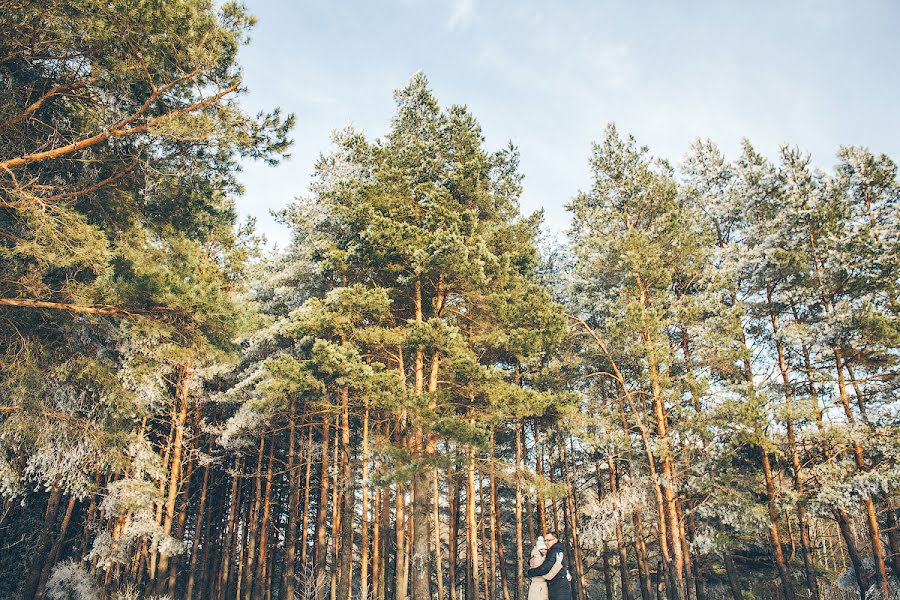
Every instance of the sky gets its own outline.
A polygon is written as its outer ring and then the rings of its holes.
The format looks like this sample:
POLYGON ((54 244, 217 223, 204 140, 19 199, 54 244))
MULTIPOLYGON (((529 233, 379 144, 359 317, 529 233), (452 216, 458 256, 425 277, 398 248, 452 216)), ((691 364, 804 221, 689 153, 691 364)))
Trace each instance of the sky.
POLYGON ((771 158, 785 142, 809 152, 815 165, 830 168, 839 145, 861 145, 900 160, 900 1, 671 1, 392 0, 370 1, 298 0, 244 0, 249 11, 259 18, 250 43, 240 54, 248 89, 241 102, 252 112, 279 107, 297 117, 291 158, 274 167, 248 162, 240 178, 247 192, 237 201, 241 216, 253 216, 269 244, 286 245, 290 233, 270 215, 307 193, 315 158, 331 149, 331 131, 351 124, 373 138, 385 135, 394 110, 393 91, 405 85, 416 71, 424 71, 441 105, 466 104, 482 125, 488 150, 499 149, 511 140, 520 149, 524 186, 522 212, 545 209, 544 231, 558 235, 569 226, 564 204, 579 191, 590 188, 589 158, 592 141, 599 139, 607 123, 614 122, 621 133, 631 133, 655 155, 679 163, 694 139, 713 139, 730 159, 736 157, 742 137, 771 158))

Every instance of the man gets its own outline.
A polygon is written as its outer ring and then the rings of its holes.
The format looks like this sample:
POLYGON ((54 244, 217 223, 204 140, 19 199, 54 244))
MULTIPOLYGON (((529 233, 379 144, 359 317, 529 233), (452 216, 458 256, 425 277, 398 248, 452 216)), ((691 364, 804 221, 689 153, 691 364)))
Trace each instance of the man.
POLYGON ((553 533, 548 533, 543 536, 548 549, 544 562, 536 568, 527 568, 528 577, 544 576, 553 568, 561 555, 562 568, 558 575, 548 581, 549 600, 572 600, 570 583, 571 577, 568 570, 567 554, 564 545, 558 541, 557 536, 553 533))

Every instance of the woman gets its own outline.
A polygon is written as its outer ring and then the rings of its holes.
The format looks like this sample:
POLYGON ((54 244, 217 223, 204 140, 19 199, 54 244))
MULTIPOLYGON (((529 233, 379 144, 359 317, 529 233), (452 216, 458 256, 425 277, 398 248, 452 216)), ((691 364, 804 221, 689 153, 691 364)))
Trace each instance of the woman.
MULTIPOLYGON (((529 589, 528 596, 528 600, 548 600, 549 597, 547 581, 551 580, 558 574, 562 567, 562 559, 560 554, 556 562, 546 575, 533 577, 529 589)), ((548 549, 544 539, 541 535, 538 539, 535 546, 531 553, 529 564, 531 568, 537 568, 544 562, 548 549)))

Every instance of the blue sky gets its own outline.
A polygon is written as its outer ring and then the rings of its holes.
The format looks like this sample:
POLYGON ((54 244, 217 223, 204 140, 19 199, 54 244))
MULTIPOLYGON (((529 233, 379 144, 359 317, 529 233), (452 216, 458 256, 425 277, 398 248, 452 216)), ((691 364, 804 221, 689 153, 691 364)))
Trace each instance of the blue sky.
POLYGON ((307 192, 313 162, 330 147, 330 131, 351 123, 374 138, 384 134, 394 109, 392 91, 404 85, 415 71, 425 71, 441 104, 466 103, 482 125, 490 149, 512 140, 521 150, 525 187, 521 205, 525 213, 544 207, 547 232, 563 232, 569 222, 563 206, 578 190, 589 187, 589 147, 610 121, 648 146, 654 154, 678 162, 696 137, 712 139, 732 158, 743 136, 771 157, 783 142, 811 151, 815 164, 831 166, 839 144, 861 145, 900 158, 900 1, 738 1, 545 2, 493 0, 436 0, 328 1, 246 0, 247 8, 260 19, 241 57, 250 91, 242 101, 251 111, 279 106, 298 115, 292 159, 276 167, 248 163, 241 177, 247 193, 237 202, 241 215, 253 215, 270 243, 285 244, 290 234, 268 214, 307 192))

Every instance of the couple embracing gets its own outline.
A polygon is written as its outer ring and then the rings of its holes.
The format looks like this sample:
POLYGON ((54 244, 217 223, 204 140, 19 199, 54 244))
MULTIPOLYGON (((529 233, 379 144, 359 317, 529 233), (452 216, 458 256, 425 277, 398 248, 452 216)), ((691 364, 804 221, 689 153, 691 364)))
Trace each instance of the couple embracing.
POLYGON ((570 584, 571 577, 569 573, 565 549, 554 533, 549 533, 538 538, 526 571, 528 576, 532 578, 527 600, 572 600, 570 584))

